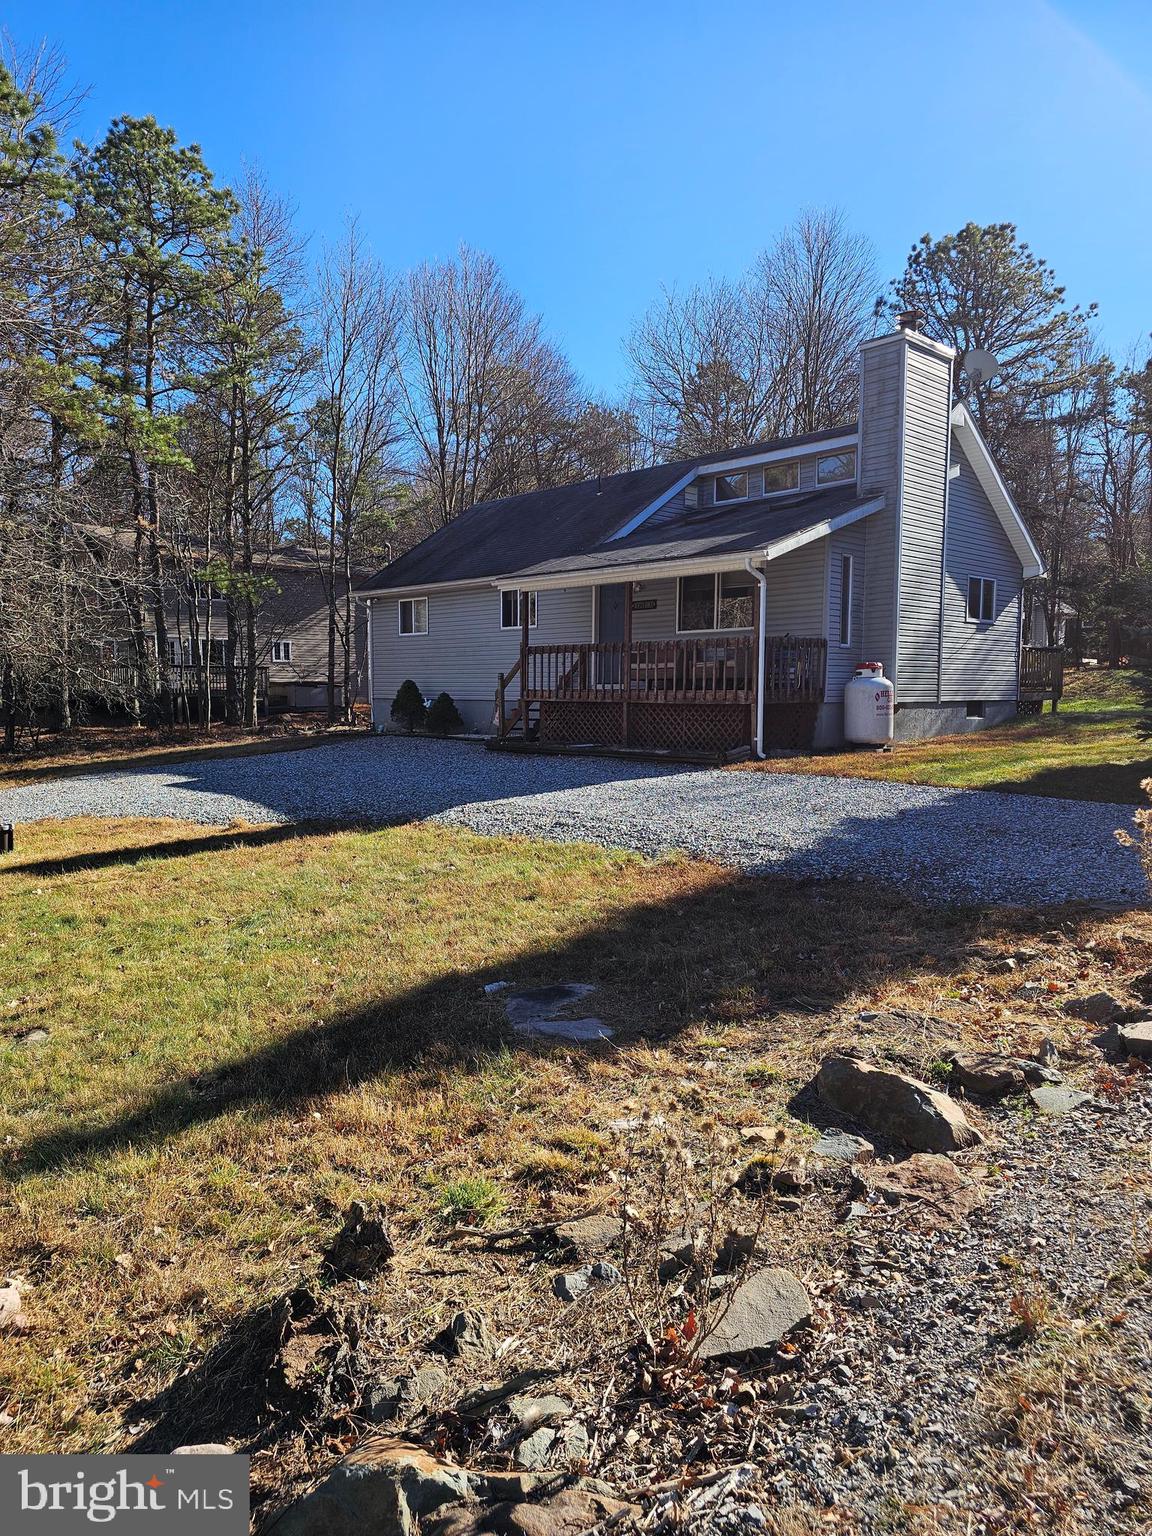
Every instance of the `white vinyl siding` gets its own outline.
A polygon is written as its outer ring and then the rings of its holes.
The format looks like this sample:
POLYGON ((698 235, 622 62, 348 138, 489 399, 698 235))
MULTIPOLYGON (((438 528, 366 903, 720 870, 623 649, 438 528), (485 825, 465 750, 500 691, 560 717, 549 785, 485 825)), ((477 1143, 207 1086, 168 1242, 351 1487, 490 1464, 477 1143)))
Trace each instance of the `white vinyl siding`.
POLYGON ((905 384, 902 517, 900 541, 899 606, 899 643, 897 663, 897 702, 935 702, 937 698, 940 629, 940 607, 947 477, 951 379, 946 362, 911 346, 907 353, 905 384))
POLYGON ((865 519, 866 559, 863 587, 863 629, 859 643, 863 658, 881 661, 886 669, 894 667, 896 643, 896 590, 898 517, 900 485, 899 473, 903 383, 903 343, 895 338, 892 342, 862 349, 861 358, 859 484, 862 497, 882 492, 886 499, 885 508, 865 519))
MULTIPOLYGON (((387 725, 391 703, 402 681, 411 676, 427 698, 444 691, 450 693, 472 728, 488 730, 499 672, 511 670, 519 655, 520 631, 501 628, 500 594, 488 583, 428 594, 428 632, 416 646, 410 636, 398 636, 398 599, 381 596, 372 601, 372 670, 375 722, 387 725)), ((593 640, 592 616, 593 588, 573 588, 539 593, 536 628, 531 636, 534 644, 582 643, 593 640)))
POLYGON ((1015 700, 1017 693, 1017 665, 1022 575, 1021 563, 955 437, 952 455, 960 470, 949 487, 948 532, 945 567, 942 699, 952 703, 1015 700), (968 616, 968 582, 974 576, 994 583, 994 611, 990 622, 972 623, 968 616))
POLYGON ((851 677, 858 661, 872 659, 861 650, 864 627, 865 554, 868 524, 871 518, 837 531, 826 541, 828 554, 828 577, 827 632, 829 641, 826 680, 826 701, 838 702, 842 699, 844 685, 851 677), (846 647, 838 643, 841 603, 841 581, 845 556, 852 559, 851 643, 846 647))

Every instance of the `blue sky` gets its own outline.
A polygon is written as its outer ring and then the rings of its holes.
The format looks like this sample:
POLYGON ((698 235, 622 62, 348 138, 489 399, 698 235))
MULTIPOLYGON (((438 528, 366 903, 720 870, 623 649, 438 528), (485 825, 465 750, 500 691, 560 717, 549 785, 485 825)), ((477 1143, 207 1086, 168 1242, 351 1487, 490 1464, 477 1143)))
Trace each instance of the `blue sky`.
POLYGON ((838 206, 875 245, 883 274, 897 273, 913 240, 975 221, 1013 220, 1078 301, 1100 303, 1102 340, 1124 353, 1152 332, 1152 7, 1143 0, 952 0, 823 0, 820 5, 747 0, 581 0, 581 4, 454 0, 436 5, 294 0, 151 0, 7 0, 3 23, 19 45, 47 37, 66 53, 74 80, 89 89, 75 131, 96 138, 115 113, 152 114, 201 146, 221 180, 252 160, 297 208, 300 225, 318 244, 354 212, 378 256, 393 268, 449 253, 463 240, 493 253, 595 390, 612 391, 625 377, 620 338, 662 285, 738 273, 803 205, 838 206))

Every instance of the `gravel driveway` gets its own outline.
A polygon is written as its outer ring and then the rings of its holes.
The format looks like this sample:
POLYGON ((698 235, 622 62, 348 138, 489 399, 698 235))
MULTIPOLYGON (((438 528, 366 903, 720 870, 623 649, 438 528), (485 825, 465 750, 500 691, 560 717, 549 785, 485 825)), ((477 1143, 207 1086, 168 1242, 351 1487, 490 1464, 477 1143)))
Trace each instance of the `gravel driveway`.
POLYGON ((17 822, 79 815, 177 818, 209 824, 327 819, 384 822, 429 817, 482 832, 587 841, 649 853, 679 849, 762 873, 867 878, 910 884, 926 899, 1044 905, 1078 897, 1142 905, 1148 897, 1136 854, 1115 842, 1114 831, 1133 822, 1130 806, 777 773, 760 775, 596 758, 539 757, 488 753, 476 744, 378 737, 297 752, 208 760, 63 779, 0 791, 0 820, 17 822))

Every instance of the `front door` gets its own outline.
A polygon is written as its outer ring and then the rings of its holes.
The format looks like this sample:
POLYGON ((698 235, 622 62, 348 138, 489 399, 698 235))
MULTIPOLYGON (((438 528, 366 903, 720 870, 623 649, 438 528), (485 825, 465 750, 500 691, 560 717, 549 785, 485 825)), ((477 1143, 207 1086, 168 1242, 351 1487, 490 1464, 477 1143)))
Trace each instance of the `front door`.
MULTIPOLYGON (((601 644, 621 644, 625 636, 625 605, 628 598, 628 585, 623 583, 599 586, 597 608, 597 641, 601 644)), ((623 675, 621 654, 617 652, 600 657, 599 680, 602 685, 616 686, 620 683, 623 675)))

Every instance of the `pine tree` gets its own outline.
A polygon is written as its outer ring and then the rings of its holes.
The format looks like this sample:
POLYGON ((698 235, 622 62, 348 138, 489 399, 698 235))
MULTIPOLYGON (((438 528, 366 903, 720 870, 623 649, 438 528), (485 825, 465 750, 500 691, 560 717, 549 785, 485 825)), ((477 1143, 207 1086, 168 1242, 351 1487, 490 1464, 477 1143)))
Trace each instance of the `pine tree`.
POLYGON ((393 701, 390 713, 392 720, 406 728, 409 734, 414 733, 415 729, 425 723, 427 711, 422 694, 414 681, 408 679, 402 683, 393 701))
POLYGON ((440 692, 427 710, 426 727, 430 733, 441 736, 463 732, 465 723, 451 695, 446 692, 440 692))

